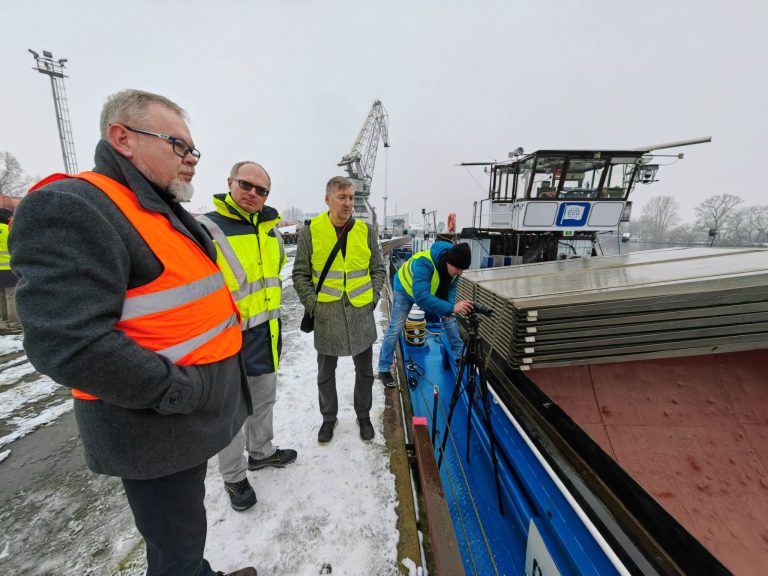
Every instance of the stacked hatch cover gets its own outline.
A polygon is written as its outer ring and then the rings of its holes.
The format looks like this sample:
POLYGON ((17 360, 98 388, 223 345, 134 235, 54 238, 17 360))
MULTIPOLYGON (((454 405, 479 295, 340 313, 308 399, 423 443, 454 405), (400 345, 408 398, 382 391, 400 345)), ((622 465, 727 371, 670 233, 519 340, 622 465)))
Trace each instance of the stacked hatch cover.
POLYGON ((513 367, 523 369, 540 367, 622 361, 768 348, 768 250, 756 248, 678 248, 469 271, 464 273, 458 287, 458 298, 478 301, 495 309, 491 318, 481 317, 480 334, 484 341, 513 367))

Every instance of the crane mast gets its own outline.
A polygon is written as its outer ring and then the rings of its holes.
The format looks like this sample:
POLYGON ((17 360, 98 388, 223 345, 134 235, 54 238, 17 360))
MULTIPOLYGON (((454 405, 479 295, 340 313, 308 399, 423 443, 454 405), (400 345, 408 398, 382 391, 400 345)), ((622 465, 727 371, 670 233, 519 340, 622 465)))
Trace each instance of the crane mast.
POLYGON ((369 203, 370 189, 375 163, 379 140, 383 141, 385 147, 389 147, 388 134, 388 115, 381 102, 377 99, 373 104, 367 117, 349 153, 343 156, 338 166, 344 167, 348 174, 349 179, 353 182, 355 189, 354 211, 353 216, 376 225, 376 215, 369 203))
POLYGON ((51 52, 43 50, 42 58, 35 50, 28 49, 35 59, 37 71, 50 77, 61 147, 65 170, 69 174, 77 173, 78 169, 66 95, 64 84, 64 70, 67 59, 61 59, 55 60, 51 52))

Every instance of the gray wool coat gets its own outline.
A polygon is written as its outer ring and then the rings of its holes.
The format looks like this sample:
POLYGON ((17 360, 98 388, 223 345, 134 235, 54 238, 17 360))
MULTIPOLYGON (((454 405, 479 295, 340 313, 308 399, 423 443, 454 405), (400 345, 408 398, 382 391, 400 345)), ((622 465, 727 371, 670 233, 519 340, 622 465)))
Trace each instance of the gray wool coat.
MULTIPOLYGON (((345 293, 341 300, 330 302, 318 302, 312 278, 312 238, 309 226, 305 226, 300 230, 292 276, 293 286, 306 310, 315 317, 314 348, 321 354, 331 356, 355 356, 365 351, 376 341, 377 333, 373 311, 379 300, 381 291, 386 277, 386 270, 374 229, 368 224, 368 245, 371 251, 370 272, 373 287, 374 303, 361 307, 351 305, 345 293)), ((336 258, 343 257, 340 252, 336 258)))
MULTIPOLYGON (((95 472, 130 479, 159 478, 201 464, 228 445, 250 411, 250 395, 240 353, 212 364, 180 366, 140 345, 115 326, 120 317, 127 289, 147 284, 162 272, 162 265, 127 218, 106 195, 87 182, 76 179, 60 180, 28 194, 18 206, 9 240, 13 270, 20 278, 15 298, 24 333, 24 348, 33 366, 59 384, 95 395, 101 400, 74 400, 74 409, 89 468, 95 472)), ((103 140, 96 147, 95 170, 131 188, 143 208, 163 214, 176 230, 197 242, 210 259, 215 260, 215 249, 198 223, 177 203, 165 198, 122 156, 103 140)))

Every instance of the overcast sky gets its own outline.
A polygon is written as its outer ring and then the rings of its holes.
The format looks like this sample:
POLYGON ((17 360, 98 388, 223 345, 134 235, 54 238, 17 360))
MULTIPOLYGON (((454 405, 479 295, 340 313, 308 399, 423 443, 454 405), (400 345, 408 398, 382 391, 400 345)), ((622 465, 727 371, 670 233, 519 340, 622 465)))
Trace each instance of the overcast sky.
POLYGON ((456 167, 457 162, 500 160, 519 145, 530 151, 542 148, 626 148, 712 135, 713 143, 678 149, 686 159, 659 170, 660 183, 636 188, 634 217, 651 196, 668 193, 680 199, 682 217, 693 220, 693 207, 710 195, 728 192, 742 196, 748 205, 767 205, 764 180, 748 181, 763 170, 768 98, 768 3, 763 0, 667 0, 636 2, 609 0, 407 1, 146 1, 125 2, 4 0, 0 4, 0 53, 4 59, 0 96, 0 150, 14 154, 28 173, 41 176, 63 169, 49 79, 33 70, 34 61, 27 49, 52 51, 56 58, 68 58, 66 87, 79 168, 91 169, 100 109, 107 95, 128 87, 163 93, 189 111, 194 142, 202 153, 190 210, 211 206, 210 195, 225 191, 230 165, 245 158, 261 162, 272 175, 273 192, 268 202, 282 211, 294 205, 310 212, 323 209, 324 184, 331 176, 345 173, 336 164, 350 150, 374 99, 380 99, 389 114, 390 149, 379 148, 370 200, 382 217, 386 192, 388 214, 409 212, 421 222, 420 209, 436 210, 440 222, 456 211, 459 227, 471 225, 472 203, 487 197, 487 180, 481 168, 456 167))

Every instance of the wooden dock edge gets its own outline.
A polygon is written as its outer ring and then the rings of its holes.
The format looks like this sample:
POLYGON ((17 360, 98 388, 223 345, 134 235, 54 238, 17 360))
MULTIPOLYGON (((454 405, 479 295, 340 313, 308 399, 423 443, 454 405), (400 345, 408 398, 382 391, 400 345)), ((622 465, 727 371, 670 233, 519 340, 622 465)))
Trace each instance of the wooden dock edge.
POLYGON ((465 574, 460 552, 448 506, 442 485, 440 474, 425 417, 412 417, 412 435, 420 488, 424 506, 434 567, 434 573, 438 576, 461 576, 465 574))
POLYGON ((384 436, 390 459, 390 470, 395 478, 395 486, 397 497, 397 527, 399 534, 397 550, 398 568, 401 574, 408 575, 410 571, 403 561, 408 560, 419 566, 423 565, 416 510, 413 497, 413 493, 402 413, 398 388, 385 389, 384 428, 384 436))

